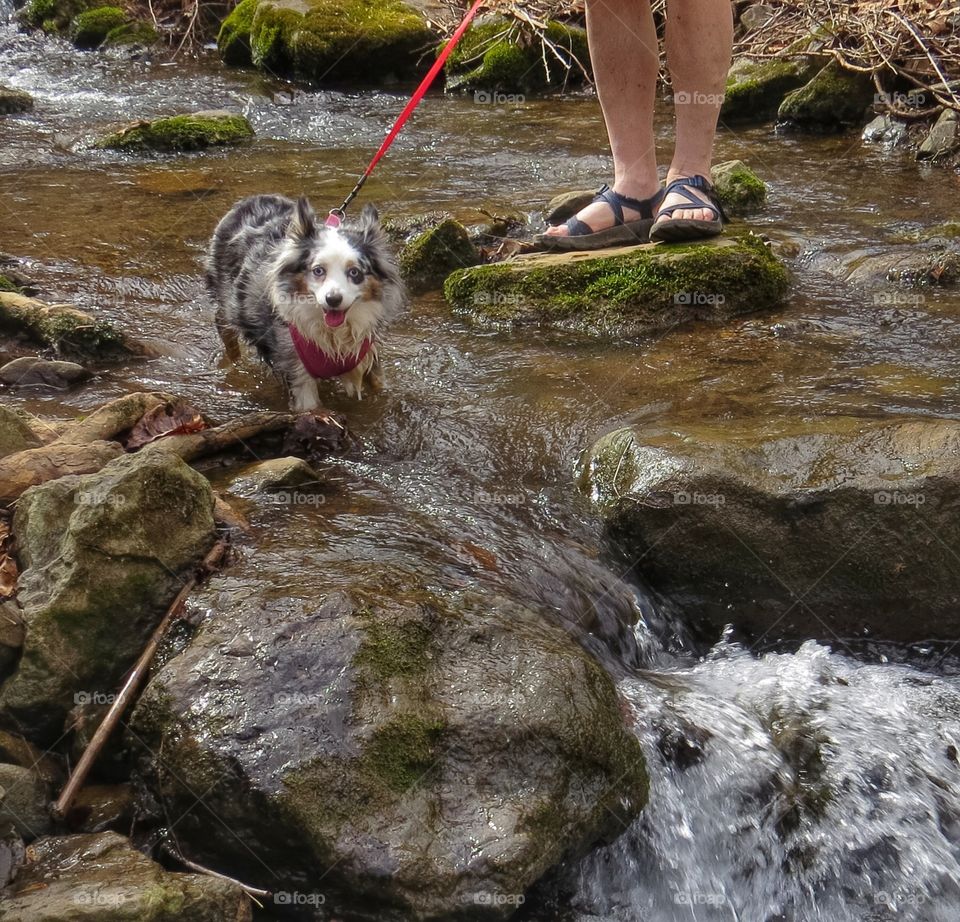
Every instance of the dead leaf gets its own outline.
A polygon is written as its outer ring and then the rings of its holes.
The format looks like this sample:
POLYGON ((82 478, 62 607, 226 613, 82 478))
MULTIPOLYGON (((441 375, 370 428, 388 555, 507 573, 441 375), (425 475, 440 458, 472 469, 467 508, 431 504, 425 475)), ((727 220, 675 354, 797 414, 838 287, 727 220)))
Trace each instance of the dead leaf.
POLYGON ((125 446, 128 451, 133 451, 160 438, 176 435, 194 433, 208 428, 199 411, 185 401, 177 401, 171 405, 162 405, 146 413, 133 428, 127 438, 125 446))
POLYGON ((9 521, 0 519, 0 601, 15 596, 18 576, 18 568, 16 560, 13 554, 13 537, 10 531, 9 521))
POLYGON ((460 543, 461 548, 471 556, 484 569, 495 572, 499 572, 499 567, 497 559, 493 553, 470 542, 465 541, 460 543))

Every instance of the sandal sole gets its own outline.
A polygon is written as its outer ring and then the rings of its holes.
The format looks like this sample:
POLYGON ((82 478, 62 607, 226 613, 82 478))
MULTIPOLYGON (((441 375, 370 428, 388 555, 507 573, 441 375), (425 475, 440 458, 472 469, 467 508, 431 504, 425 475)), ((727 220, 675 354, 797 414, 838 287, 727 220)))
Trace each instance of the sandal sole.
POLYGON ((650 230, 654 223, 653 219, 640 219, 588 235, 570 236, 537 235, 533 238, 535 243, 547 250, 562 251, 587 251, 617 246, 647 244, 650 239, 650 230))
POLYGON ((723 224, 722 220, 712 221, 698 221, 687 219, 678 219, 663 222, 658 226, 652 228, 649 236, 650 242, 677 242, 688 241, 705 238, 721 234, 723 230, 723 224))

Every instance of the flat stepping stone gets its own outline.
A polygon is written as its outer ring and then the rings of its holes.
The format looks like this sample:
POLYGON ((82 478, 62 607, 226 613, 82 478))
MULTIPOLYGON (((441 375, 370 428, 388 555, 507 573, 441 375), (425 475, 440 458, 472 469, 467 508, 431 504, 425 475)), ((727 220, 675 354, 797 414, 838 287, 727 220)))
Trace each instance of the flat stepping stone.
POLYGON ((751 235, 725 236, 689 244, 663 244, 613 248, 589 252, 528 254, 508 261, 455 271, 445 281, 444 294, 454 310, 483 325, 501 327, 535 325, 605 336, 637 336, 666 329, 687 320, 723 321, 743 314, 779 307, 784 303, 788 287, 788 271, 761 238, 751 235))

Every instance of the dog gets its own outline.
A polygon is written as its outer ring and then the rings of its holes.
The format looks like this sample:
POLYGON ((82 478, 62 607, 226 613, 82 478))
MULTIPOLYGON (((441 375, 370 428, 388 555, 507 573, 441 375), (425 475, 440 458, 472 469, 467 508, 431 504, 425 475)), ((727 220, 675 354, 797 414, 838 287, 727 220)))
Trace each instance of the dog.
POLYGON ((206 264, 206 287, 217 306, 215 322, 229 361, 240 359, 240 338, 256 348, 258 354, 285 382, 295 411, 312 411, 320 406, 317 380, 340 378, 348 394, 361 400, 365 391, 378 391, 383 384, 378 350, 387 327, 406 305, 407 295, 375 207, 366 205, 355 226, 330 227, 320 223, 305 196, 296 201, 277 195, 256 195, 238 202, 220 221, 210 242, 206 264))

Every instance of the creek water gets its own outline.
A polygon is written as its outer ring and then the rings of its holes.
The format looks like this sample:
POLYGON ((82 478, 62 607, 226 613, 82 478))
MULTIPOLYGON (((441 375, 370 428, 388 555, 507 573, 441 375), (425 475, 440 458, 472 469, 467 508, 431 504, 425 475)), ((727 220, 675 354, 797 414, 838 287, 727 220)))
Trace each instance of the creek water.
MULTIPOLYGON (((795 282, 788 309, 715 327, 682 326, 642 341, 597 343, 562 334, 478 331, 453 315, 438 296, 420 297, 390 335, 385 354, 387 389, 373 400, 352 403, 332 386, 323 393, 330 407, 345 414, 362 448, 327 465, 324 501, 299 507, 249 506, 257 547, 234 566, 279 593, 320 594, 395 567, 424 577, 440 592, 472 585, 507 595, 562 622, 615 676, 650 765, 650 806, 624 836, 561 873, 540 916, 586 922, 944 920, 960 919, 960 683, 951 649, 806 643, 801 648, 754 650, 734 636, 691 641, 680 613, 657 601, 605 549, 600 527, 575 485, 578 456, 602 433, 632 421, 751 419, 759 433, 785 416, 834 413, 959 415, 960 296, 933 288, 885 295, 841 283, 809 262, 877 251, 911 232, 960 215, 960 181, 953 175, 847 137, 782 137, 766 127, 721 131, 716 158, 747 160, 770 183, 770 208, 751 223, 794 254, 795 282)), ((240 197, 256 192, 308 193, 319 210, 339 203, 402 103, 406 92, 308 90, 206 61, 147 61, 78 52, 58 40, 26 35, 0 24, 0 81, 34 94, 34 112, 0 120, 0 251, 16 254, 47 300, 64 301, 107 317, 153 350, 153 357, 109 370, 78 391, 13 391, 2 398, 43 416, 72 417, 129 390, 162 389, 184 396, 214 418, 286 404, 277 382, 255 363, 225 368, 200 279, 201 254, 219 217, 240 197), (184 157, 139 159, 88 150, 86 143, 116 122, 192 109, 242 109, 258 134, 249 148, 184 157)), ((484 221, 480 211, 537 213, 557 190, 597 186, 609 171, 598 107, 590 95, 494 105, 431 94, 363 193, 391 219, 443 208, 468 223, 484 221)), ((666 106, 656 126, 663 159, 669 154, 670 117, 666 106)))

